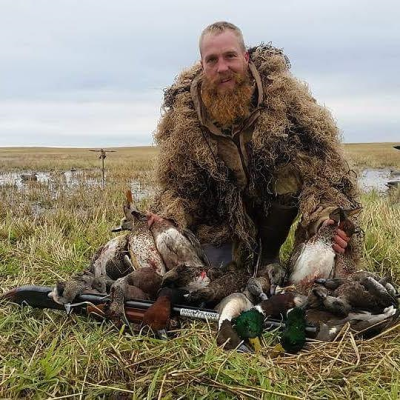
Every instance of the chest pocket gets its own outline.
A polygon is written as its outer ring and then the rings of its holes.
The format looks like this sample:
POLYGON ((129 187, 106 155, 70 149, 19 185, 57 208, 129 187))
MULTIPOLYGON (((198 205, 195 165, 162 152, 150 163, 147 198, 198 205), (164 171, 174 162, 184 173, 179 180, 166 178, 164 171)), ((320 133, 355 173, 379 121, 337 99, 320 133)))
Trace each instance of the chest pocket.
POLYGON ((241 190, 245 188, 247 184, 247 178, 243 163, 242 162, 241 155, 238 146, 230 138, 218 137, 218 154, 224 162, 229 169, 233 172, 237 182, 238 186, 241 190))

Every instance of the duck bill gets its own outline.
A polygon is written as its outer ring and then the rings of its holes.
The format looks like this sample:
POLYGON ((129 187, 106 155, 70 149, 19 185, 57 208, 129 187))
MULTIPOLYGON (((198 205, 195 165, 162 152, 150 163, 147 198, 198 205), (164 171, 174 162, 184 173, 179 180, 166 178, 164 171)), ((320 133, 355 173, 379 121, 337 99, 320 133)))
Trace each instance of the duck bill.
POLYGON ((262 347, 261 344, 259 337, 254 337, 256 338, 250 338, 248 339, 255 352, 258 353, 260 352, 262 347))

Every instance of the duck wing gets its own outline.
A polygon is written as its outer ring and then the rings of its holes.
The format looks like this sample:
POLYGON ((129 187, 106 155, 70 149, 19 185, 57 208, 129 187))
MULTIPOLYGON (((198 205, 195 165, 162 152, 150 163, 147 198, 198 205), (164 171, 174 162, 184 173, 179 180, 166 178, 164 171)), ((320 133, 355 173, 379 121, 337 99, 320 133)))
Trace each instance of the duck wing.
POLYGON ((199 259, 202 261, 205 266, 211 267, 210 262, 199 241, 192 231, 187 228, 183 229, 182 232, 188 240, 199 259))

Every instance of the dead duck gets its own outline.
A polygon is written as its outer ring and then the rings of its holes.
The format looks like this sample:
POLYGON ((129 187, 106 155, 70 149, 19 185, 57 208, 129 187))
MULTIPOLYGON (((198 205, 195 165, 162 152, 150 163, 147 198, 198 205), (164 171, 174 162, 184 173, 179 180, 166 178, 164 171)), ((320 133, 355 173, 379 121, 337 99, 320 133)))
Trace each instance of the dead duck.
POLYGON ((186 229, 180 229, 171 221, 152 213, 147 213, 148 226, 153 235, 156 247, 164 262, 168 271, 180 265, 185 265, 195 267, 209 268, 209 263, 205 254, 198 240, 190 230, 186 229))
POLYGON ((130 300, 155 300, 162 283, 162 278, 152 267, 145 267, 134 271, 124 277, 117 279, 112 285, 110 289, 110 301, 105 311, 106 317, 112 320, 118 325, 121 318, 126 322, 124 310, 124 302, 130 300))
POLYGON ((280 263, 271 263, 257 269, 256 277, 262 277, 268 280, 269 286, 268 292, 271 296, 275 294, 277 287, 283 285, 286 275, 286 271, 280 263))
MULTIPOLYGON (((297 307, 303 307, 306 303, 306 297, 293 292, 281 294, 277 294, 268 299, 262 301, 255 306, 248 298, 248 288, 254 283, 250 283, 244 293, 234 293, 223 300, 217 308, 220 314, 217 342, 220 346, 226 342, 224 346, 229 349, 238 347, 238 338, 242 341, 248 342, 251 345, 246 347, 248 351, 251 347, 258 352, 261 346, 259 338, 264 328, 264 321, 269 317, 282 318, 286 318, 288 310, 297 307)), ((294 321, 288 333, 289 337, 297 324, 296 313, 293 316, 294 321)), ((241 351, 246 351, 246 348, 242 348, 241 351)))
POLYGON ((101 293, 106 294, 114 281, 116 279, 133 271, 131 263, 127 262, 125 257, 128 252, 128 235, 124 234, 112 239, 103 246, 99 248, 91 260, 90 267, 86 270, 74 276, 70 279, 64 282, 59 282, 49 295, 53 300, 61 304, 71 303, 76 296, 90 289, 94 289, 101 293))
POLYGON ((261 348, 259 337, 260 338, 264 328, 265 321, 269 316, 280 317, 284 319, 285 327, 280 338, 280 345, 277 349, 285 351, 289 353, 296 353, 302 349, 306 340, 306 331, 305 308, 304 310, 305 300, 303 297, 299 297, 294 293, 287 293, 285 294, 278 294, 243 312, 233 320, 234 328, 240 338, 244 338, 251 339, 251 343, 256 352, 261 348))
POLYGON ((233 320, 243 312, 251 309, 253 305, 247 297, 242 293, 232 293, 221 301, 216 307, 219 314, 217 340, 217 344, 227 350, 237 349, 243 352, 251 352, 251 349, 244 343, 245 339, 240 337, 233 326, 233 320))
POLYGON ((344 231, 349 238, 355 233, 355 227, 349 217, 358 213, 361 209, 345 210, 339 208, 330 214, 329 218, 337 223, 333 225, 323 224, 317 233, 305 243, 301 244, 294 252, 289 261, 289 269, 288 284, 296 286, 298 290, 304 293, 308 292, 316 279, 320 278, 325 279, 335 277, 335 272, 336 254, 332 247, 332 240, 338 228, 344 231))
MULTIPOLYGON (((155 246, 154 239, 147 225, 147 219, 146 215, 138 211, 134 205, 132 193, 129 190, 126 195, 126 200, 123 207, 125 216, 122 222, 122 228, 114 231, 129 230, 125 234, 117 236, 109 241, 103 246, 99 248, 93 257, 89 269, 83 273, 87 276, 88 283, 93 278, 104 281, 108 292, 114 281, 129 274, 135 270, 147 267, 152 268, 158 275, 162 276, 165 272, 165 266, 155 246)), ((64 304, 72 302, 74 298, 84 290, 88 290, 87 285, 82 284, 82 274, 78 274, 76 278, 75 277, 61 284, 58 284, 50 295, 55 301, 60 301, 64 304)), ((121 309, 122 303, 114 307, 121 309)), ((124 285, 127 289, 130 287, 124 285)), ((115 296, 116 299, 121 296, 115 296)))
POLYGON ((386 308, 380 313, 375 314, 365 311, 350 312, 347 316, 343 318, 331 312, 324 310, 309 309, 306 313, 306 320, 308 324, 317 327, 316 333, 311 335, 314 339, 322 341, 333 341, 347 323, 356 335, 361 335, 364 337, 372 337, 382 332, 399 321, 399 310, 392 306, 386 308))
POLYGON ((118 228, 114 228, 113 231, 125 230, 129 230, 128 241, 129 258, 132 264, 132 269, 137 269, 145 267, 152 267, 161 277, 167 271, 163 260, 158 251, 154 240, 153 235, 148 226, 148 218, 145 214, 141 212, 135 207, 132 193, 129 189, 126 194, 126 201, 124 204, 123 209, 125 217, 121 220, 121 224, 118 228))
POLYGON ((245 268, 238 268, 236 262, 231 262, 224 267, 221 274, 217 276, 214 280, 211 280, 207 286, 191 292, 187 297, 187 301, 191 303, 198 304, 206 303, 215 305, 221 301, 226 297, 233 293, 241 292, 245 288, 250 275, 245 268))
POLYGON ((149 327, 156 335, 159 339, 168 339, 167 332, 171 319, 172 304, 176 304, 183 303, 184 299, 183 296, 186 292, 179 289, 173 289, 165 287, 161 289, 155 302, 144 314, 143 319, 143 326, 149 327))
POLYGON ((347 316, 350 312, 360 310, 376 314, 383 313, 383 310, 391 306, 398 308, 397 292, 391 283, 385 278, 380 278, 375 274, 364 271, 360 271, 350 275, 346 278, 326 279, 317 279, 310 296, 316 296, 320 302, 319 307, 340 316, 347 316))

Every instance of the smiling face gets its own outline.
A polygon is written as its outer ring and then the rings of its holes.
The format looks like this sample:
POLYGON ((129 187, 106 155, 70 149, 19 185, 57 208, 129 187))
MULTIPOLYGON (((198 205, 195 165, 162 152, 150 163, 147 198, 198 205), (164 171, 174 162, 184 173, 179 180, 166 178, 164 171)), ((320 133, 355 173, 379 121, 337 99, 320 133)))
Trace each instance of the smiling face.
POLYGON ((246 78, 249 59, 249 55, 243 47, 237 35, 231 30, 225 30, 220 33, 209 33, 205 34, 200 45, 201 61, 205 78, 209 81, 213 83, 219 92, 233 91, 237 85, 238 80, 240 81, 246 78))

